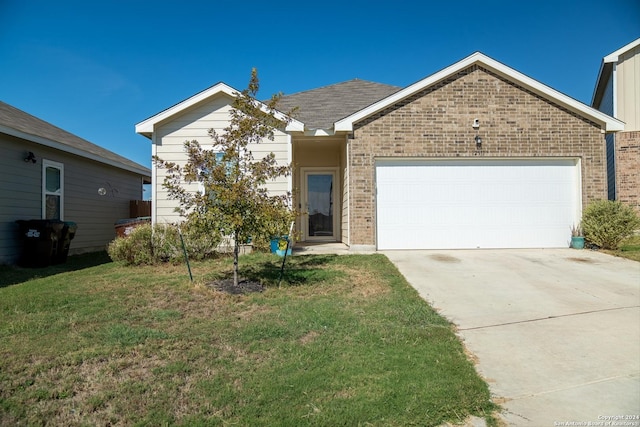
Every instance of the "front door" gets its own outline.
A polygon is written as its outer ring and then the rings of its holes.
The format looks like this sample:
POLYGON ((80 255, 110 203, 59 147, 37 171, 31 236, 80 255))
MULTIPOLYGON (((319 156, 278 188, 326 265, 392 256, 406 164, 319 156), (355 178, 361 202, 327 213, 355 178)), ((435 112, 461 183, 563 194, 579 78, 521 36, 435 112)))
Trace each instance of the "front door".
POLYGON ((336 241, 336 228, 337 224, 336 215, 336 171, 332 170, 321 170, 303 169, 303 177, 305 210, 308 214, 304 216, 303 229, 305 240, 312 241, 336 241))

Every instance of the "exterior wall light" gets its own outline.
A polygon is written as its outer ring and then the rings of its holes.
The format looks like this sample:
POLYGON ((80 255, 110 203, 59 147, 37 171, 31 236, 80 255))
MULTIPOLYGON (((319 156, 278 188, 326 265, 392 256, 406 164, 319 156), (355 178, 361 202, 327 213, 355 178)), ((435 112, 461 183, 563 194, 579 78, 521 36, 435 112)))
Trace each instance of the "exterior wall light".
POLYGON ((480 136, 476 135, 474 139, 476 144, 476 148, 480 149, 482 146, 482 138, 480 136))
POLYGON ((27 155, 24 159, 25 162, 30 162, 35 164, 36 162, 36 158, 34 154, 34 153, 29 151, 27 155))

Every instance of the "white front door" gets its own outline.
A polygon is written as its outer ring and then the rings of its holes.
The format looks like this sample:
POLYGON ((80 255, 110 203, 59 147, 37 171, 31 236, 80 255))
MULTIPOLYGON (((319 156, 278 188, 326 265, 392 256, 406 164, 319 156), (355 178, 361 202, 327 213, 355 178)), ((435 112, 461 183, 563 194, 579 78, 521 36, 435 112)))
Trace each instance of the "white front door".
POLYGON ((330 168, 302 168, 303 190, 303 210, 306 215, 303 216, 303 238, 307 241, 333 241, 337 240, 337 227, 338 223, 337 212, 337 170, 330 168))

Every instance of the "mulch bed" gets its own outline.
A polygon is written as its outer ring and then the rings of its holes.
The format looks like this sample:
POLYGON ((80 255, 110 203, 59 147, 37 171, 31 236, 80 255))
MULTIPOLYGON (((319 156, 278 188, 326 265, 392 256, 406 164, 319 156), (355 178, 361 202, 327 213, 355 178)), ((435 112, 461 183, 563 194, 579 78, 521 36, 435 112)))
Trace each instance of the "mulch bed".
POLYGON ((216 290, 236 295, 240 294, 244 294, 256 292, 261 292, 264 290, 264 286, 260 282, 247 280, 246 279, 240 280, 237 286, 234 283, 233 278, 227 279, 218 280, 213 282, 207 283, 207 286, 211 287, 216 290))

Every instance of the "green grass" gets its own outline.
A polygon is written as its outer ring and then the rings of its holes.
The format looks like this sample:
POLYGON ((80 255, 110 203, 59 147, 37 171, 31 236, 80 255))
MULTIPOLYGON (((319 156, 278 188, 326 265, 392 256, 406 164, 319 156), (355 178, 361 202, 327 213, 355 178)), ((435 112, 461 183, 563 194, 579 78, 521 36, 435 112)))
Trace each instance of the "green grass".
POLYGON ((383 255, 334 256, 330 255, 300 256, 290 258, 281 288, 278 284, 280 259, 263 253, 241 258, 243 276, 261 280, 266 286, 264 293, 235 296, 213 290, 205 283, 228 275, 232 265, 228 258, 192 263, 196 284, 190 283, 185 266, 126 267, 121 264, 106 262, 104 255, 75 257, 66 265, 40 269, 0 268, 0 425, 181 425, 374 426, 439 425, 445 422, 460 422, 471 413, 495 422, 491 414, 499 408, 490 401, 488 387, 476 374, 450 324, 434 312, 417 294, 383 255))
POLYGON ((621 257, 637 261, 640 261, 640 234, 636 234, 624 240, 618 250, 605 250, 603 251, 612 255, 621 257))

